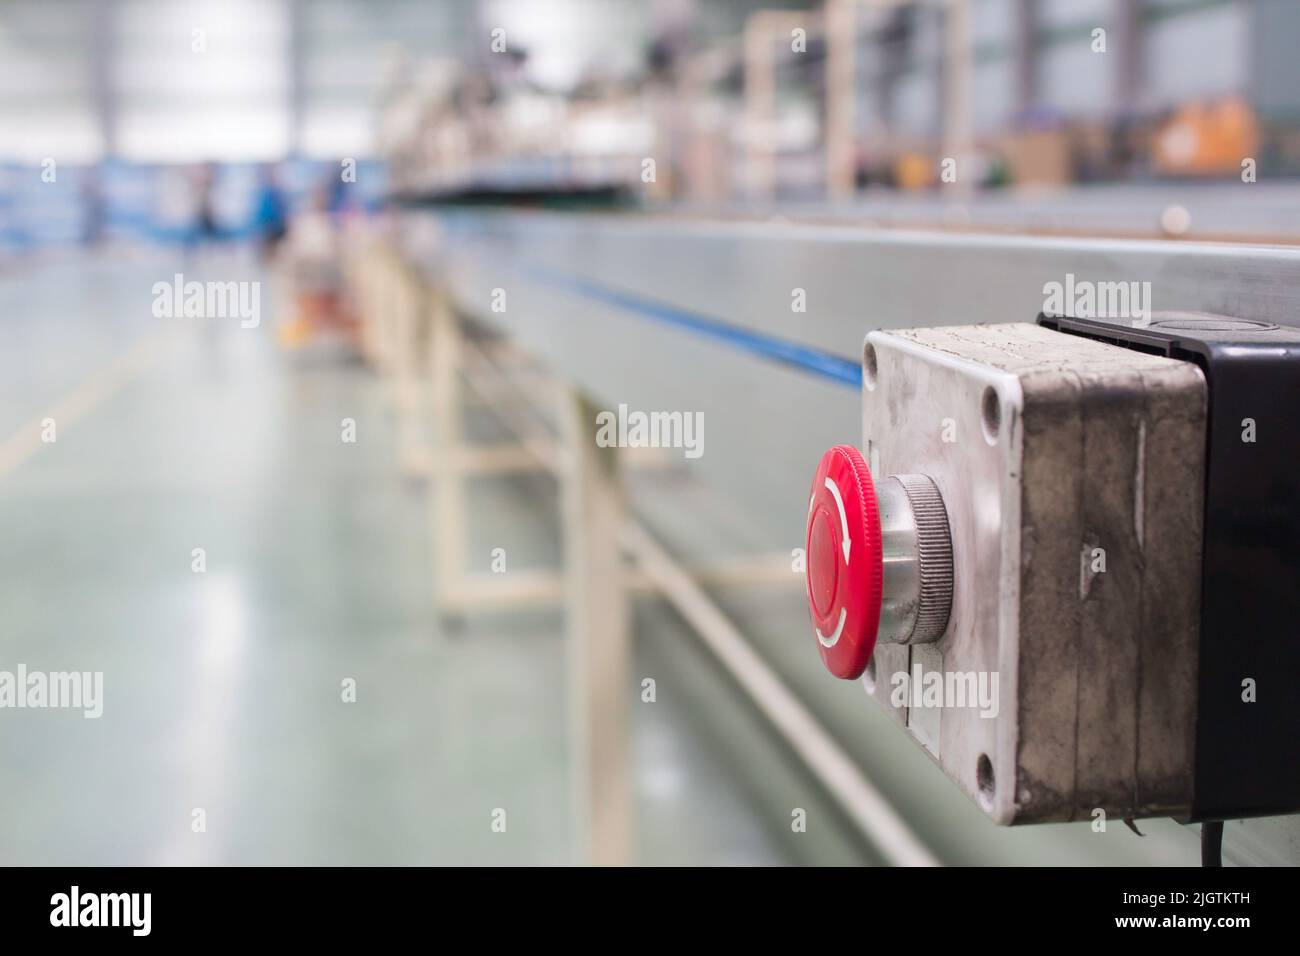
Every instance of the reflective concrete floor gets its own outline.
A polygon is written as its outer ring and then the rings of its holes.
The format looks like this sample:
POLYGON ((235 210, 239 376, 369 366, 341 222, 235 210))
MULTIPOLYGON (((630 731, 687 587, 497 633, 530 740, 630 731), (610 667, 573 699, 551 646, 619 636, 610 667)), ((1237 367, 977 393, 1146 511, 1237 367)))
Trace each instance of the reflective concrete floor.
MULTIPOLYGON (((275 345, 273 286, 264 282, 261 327, 241 330, 236 319, 157 319, 151 314, 152 284, 183 270, 188 278, 263 278, 244 260, 183 262, 154 254, 9 267, 0 279, 0 640, 0 671, 103 671, 103 716, 88 720, 80 710, 0 709, 0 864, 572 863, 561 623, 558 612, 477 616, 449 633, 431 609, 430 527, 427 488, 399 476, 392 416, 374 374, 337 351, 315 347, 288 354, 275 345), (340 441, 343 418, 357 421, 357 442, 340 441), (46 418, 55 419, 54 442, 39 439, 46 418), (346 679, 356 680, 356 702, 342 700, 346 679), (491 828, 496 809, 506 810, 504 834, 491 828), (206 570, 193 570, 201 547, 206 570)), ((719 755, 716 738, 698 734, 670 681, 656 706, 634 711, 639 861, 649 863, 777 863, 793 859, 719 755)), ((471 525, 493 540, 509 540, 511 560, 542 565, 558 560, 557 535, 544 488, 485 482, 471 499, 471 525)), ((639 612, 646 625, 681 641, 680 626, 652 606, 639 612)))

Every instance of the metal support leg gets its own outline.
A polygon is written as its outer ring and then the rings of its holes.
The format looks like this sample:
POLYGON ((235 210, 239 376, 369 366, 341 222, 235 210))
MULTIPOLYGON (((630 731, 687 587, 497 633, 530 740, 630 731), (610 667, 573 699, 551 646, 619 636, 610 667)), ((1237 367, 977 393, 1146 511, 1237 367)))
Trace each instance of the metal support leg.
POLYGON ((459 460, 462 443, 460 364, 460 333, 455 315, 443 296, 435 293, 429 297, 431 330, 432 400, 437 447, 433 457, 434 487, 434 516, 435 601, 441 614, 453 614, 459 611, 459 583, 464 578, 465 514, 465 493, 459 460))
POLYGON ((383 374, 390 372, 393 355, 393 317, 396 306, 396 274, 397 262, 395 254, 391 249, 381 246, 374 251, 374 260, 370 268, 372 306, 367 314, 363 340, 363 349, 370 363, 383 374))
POLYGON ((393 377, 392 399, 398 412, 404 413, 413 409, 415 404, 415 366, 417 357, 414 349, 417 320, 415 315, 419 302, 415 281, 405 266, 398 264, 394 270, 395 276, 392 320, 395 344, 392 369, 393 377))
POLYGON ((381 246, 376 242, 365 249, 360 258, 357 268, 357 278, 362 305, 361 351, 366 361, 376 369, 381 368, 381 335, 380 326, 386 302, 385 282, 386 278, 385 253, 381 246))
POLYGON ((564 430, 563 509, 565 535, 567 672, 573 754, 575 808, 580 861, 596 865, 627 865, 632 857, 632 803, 629 773, 630 616, 619 537, 627 514, 616 449, 597 447, 594 440, 596 409, 571 390, 565 392, 561 411, 564 430))
POLYGON ((427 394, 426 369, 428 320, 430 291, 408 270, 403 269, 395 319, 397 328, 398 352, 396 357, 394 393, 398 424, 399 461, 405 475, 427 476, 432 469, 432 451, 426 444, 423 429, 425 421, 423 404, 427 394))

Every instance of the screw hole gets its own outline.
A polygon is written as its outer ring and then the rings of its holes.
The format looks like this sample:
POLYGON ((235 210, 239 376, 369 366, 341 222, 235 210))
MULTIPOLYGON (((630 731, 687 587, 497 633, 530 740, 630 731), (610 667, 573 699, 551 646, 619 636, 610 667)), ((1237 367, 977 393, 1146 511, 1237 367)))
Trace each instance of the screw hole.
POLYGON ((863 378, 865 387, 870 390, 875 390, 878 372, 876 351, 872 343, 868 342, 864 345, 863 358, 863 378))
POLYGON ((1001 415, 1000 400, 996 391, 993 387, 989 385, 983 392, 981 404, 981 416, 984 434, 987 441, 991 444, 996 444, 1001 426, 1001 415))
POLYGON ((987 754, 981 754, 978 759, 977 766, 977 785, 980 802, 985 809, 991 811, 993 807, 996 789, 993 766, 991 761, 987 754))

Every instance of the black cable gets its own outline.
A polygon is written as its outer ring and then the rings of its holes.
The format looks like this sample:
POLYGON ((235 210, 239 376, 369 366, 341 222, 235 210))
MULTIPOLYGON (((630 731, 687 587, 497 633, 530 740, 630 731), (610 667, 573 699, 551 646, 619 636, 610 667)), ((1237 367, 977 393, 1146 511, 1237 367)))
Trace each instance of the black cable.
POLYGON ((1222 853, 1223 821, 1208 821, 1201 825, 1201 861, 1203 867, 1222 867, 1222 853))

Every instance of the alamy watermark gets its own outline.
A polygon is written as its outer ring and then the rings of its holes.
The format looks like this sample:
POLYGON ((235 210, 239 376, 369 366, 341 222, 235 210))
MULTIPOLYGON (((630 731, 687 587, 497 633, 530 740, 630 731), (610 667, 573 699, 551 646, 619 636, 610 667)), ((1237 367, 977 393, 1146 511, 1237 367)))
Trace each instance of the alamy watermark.
POLYGON ((237 318, 244 329, 259 327, 261 314, 259 281, 186 281, 182 273, 176 273, 171 282, 161 281, 154 283, 152 290, 153 297, 152 314, 158 318, 237 318))
POLYGON ((112 927, 129 928, 136 937, 148 936, 151 931, 151 892, 98 893, 81 891, 79 885, 72 885, 68 893, 55 893, 50 900, 51 910, 49 921, 52 927, 112 927))
POLYGON ((891 686, 890 703, 896 708, 906 707, 920 709, 940 708, 949 709, 978 709, 982 718, 995 719, 999 712, 999 673, 995 671, 925 671, 919 663, 913 666, 912 672, 898 671, 892 674, 890 680, 891 686))
POLYGON ((103 672, 56 672, 28 671, 26 665, 19 663, 15 672, 0 670, 0 708, 33 709, 49 708, 66 709, 83 709, 83 718, 92 719, 99 718, 103 711, 103 672))
POLYGON ((626 404, 619 404, 616 413, 608 410, 599 412, 594 420, 598 428, 595 440, 598 447, 641 448, 682 448, 686 458, 695 459, 703 455, 704 423, 702 412, 661 411, 649 412, 630 410, 626 404))
POLYGON ((1097 319, 1127 319, 1135 327, 1145 327, 1151 321, 1151 281, 1125 281, 1094 282, 1089 280, 1077 280, 1073 273, 1067 273, 1064 282, 1050 281, 1043 285, 1044 302, 1042 311, 1046 316, 1097 319))

